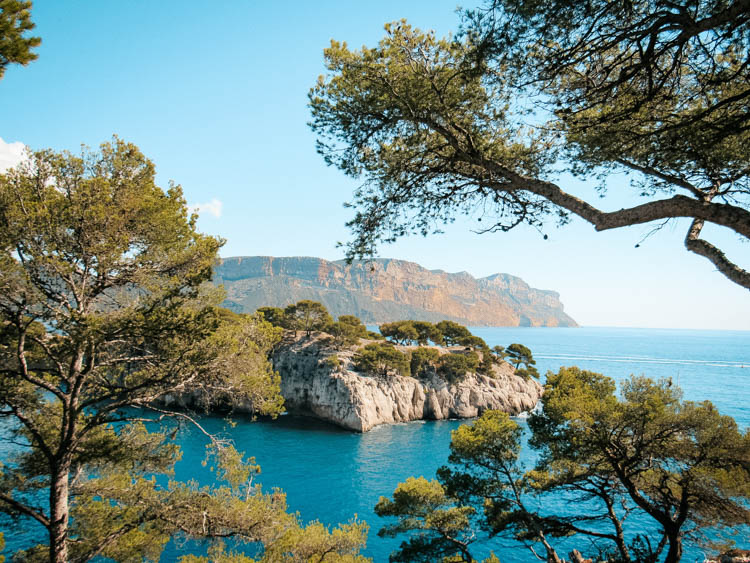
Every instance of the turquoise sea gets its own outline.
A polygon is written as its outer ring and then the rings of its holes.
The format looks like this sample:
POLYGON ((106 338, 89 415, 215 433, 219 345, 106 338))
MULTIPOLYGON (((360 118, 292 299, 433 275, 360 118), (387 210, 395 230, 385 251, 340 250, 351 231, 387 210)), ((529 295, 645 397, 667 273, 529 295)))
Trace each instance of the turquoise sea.
MULTIPOLYGON (((273 422, 241 422, 230 431, 240 449, 254 456, 262 468, 261 481, 265 487, 279 487, 286 492, 290 508, 299 512, 304 520, 319 520, 328 524, 348 521, 355 515, 371 525, 366 553, 377 562, 385 561, 402 540, 378 538, 377 531, 384 522, 374 514, 373 507, 381 495, 390 495, 397 484, 410 476, 434 478, 435 470, 446 462, 451 431, 460 425, 460 421, 417 422, 379 427, 364 434, 355 434, 309 419, 284 416, 273 422)), ((564 366, 576 365, 620 379, 634 373, 656 378, 669 377, 684 390, 685 398, 691 400, 712 400, 722 413, 732 415, 742 427, 750 427, 750 332, 600 328, 476 328, 471 331, 484 338, 490 346, 521 342, 531 348, 541 373, 564 366)), ((204 443, 195 433, 183 436, 184 457, 178 468, 178 477, 185 478, 196 476, 200 468, 197 462, 203 454, 204 443)), ((530 552, 508 541, 490 545, 504 562, 534 561, 530 552)), ((684 561, 693 561, 703 556, 693 548, 687 552, 684 561)), ((224 422, 212 419, 213 429, 220 430, 224 422)), ((177 552, 169 551, 164 560, 171 560, 177 552)))
MULTIPOLYGON (((260 479, 265 489, 279 487, 285 491, 290 509, 299 512, 303 520, 319 520, 327 524, 350 521, 355 515, 370 524, 368 545, 364 552, 377 562, 388 561, 388 554, 402 541, 378 538, 377 531, 383 523, 371 510, 381 495, 390 495, 396 484, 410 476, 434 477, 436 469, 446 462, 451 431, 460 425, 460 421, 418 422, 379 427, 365 434, 354 434, 310 419, 282 416, 277 421, 257 422, 238 420, 236 427, 230 428, 219 418, 204 419, 211 430, 229 433, 242 451, 254 456, 263 469, 260 479)), ((712 400, 722 413, 733 416, 743 428, 750 426, 750 332, 600 328, 478 328, 472 330, 491 345, 519 342, 531 348, 541 373, 564 366, 575 365, 620 379, 632 374, 642 374, 655 378, 669 377, 684 390, 685 398, 691 400, 712 400)), ((200 463, 204 455, 205 441, 197 432, 184 431, 179 438, 185 454, 177 466, 177 478, 205 481, 211 476, 200 463)), ((508 541, 495 541, 487 548, 492 548, 504 562, 534 561, 530 552, 508 541)), ((192 546, 170 544, 162 560, 173 561, 192 546)), ((688 548, 683 561, 703 560, 699 550, 688 548)), ((739 543, 750 549, 750 540, 739 538, 739 543)), ((14 540, 6 534, 10 548, 14 540)))

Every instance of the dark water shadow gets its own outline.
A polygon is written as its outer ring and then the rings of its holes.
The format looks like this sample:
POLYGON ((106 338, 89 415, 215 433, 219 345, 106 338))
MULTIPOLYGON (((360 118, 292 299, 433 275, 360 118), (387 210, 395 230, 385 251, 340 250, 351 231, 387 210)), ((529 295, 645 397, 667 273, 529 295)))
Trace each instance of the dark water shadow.
POLYGON ((313 417, 294 414, 284 414, 275 419, 269 418, 258 418, 257 422, 273 426, 277 429, 304 431, 311 431, 334 434, 359 434, 357 433, 340 427, 336 425, 313 417))

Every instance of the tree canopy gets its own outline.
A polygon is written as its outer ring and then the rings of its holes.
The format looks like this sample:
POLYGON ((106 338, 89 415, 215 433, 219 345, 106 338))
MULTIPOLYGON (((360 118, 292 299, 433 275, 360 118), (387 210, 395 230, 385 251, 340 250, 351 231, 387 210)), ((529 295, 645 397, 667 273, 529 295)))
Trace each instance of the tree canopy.
POLYGON ((480 366, 479 358, 475 352, 472 351, 467 353, 451 353, 442 355, 438 361, 437 373, 443 377, 448 383, 454 383, 463 380, 468 373, 477 372, 480 366))
POLYGON ((413 342, 417 342, 420 338, 420 334, 415 326, 413 321, 407 320, 402 320, 389 323, 385 323, 379 326, 380 333, 386 338, 391 339, 395 342, 405 345, 409 345, 413 342))
POLYGON ((354 358, 354 366, 357 371, 385 376, 394 373, 404 376, 411 376, 409 355, 403 353, 390 344, 385 343, 375 342, 366 345, 354 358))
POLYGON ((256 313, 261 314, 266 321, 277 327, 285 328, 288 323, 283 309, 276 307, 265 306, 257 309, 256 313))
POLYGON ((308 337, 315 330, 323 330, 333 322, 333 321, 325 306, 318 302, 307 300, 302 300, 294 304, 288 305, 284 310, 284 321, 288 329, 305 331, 308 337))
POLYGON ((337 348, 343 348, 353 346, 359 343, 360 338, 366 338, 368 335, 367 327, 363 324, 359 318, 353 315, 341 315, 336 322, 332 322, 324 328, 324 331, 331 335, 333 345, 337 348))
POLYGON ((417 377, 436 370, 440 358, 440 354, 436 348, 419 347, 412 351, 410 357, 410 371, 413 376, 417 377))
POLYGON ((444 343, 448 346, 464 345, 465 339, 471 339, 473 336, 469 330, 464 326, 452 321, 444 320, 436 324, 436 328, 442 336, 444 343))
POLYGON ((231 407, 240 404, 253 413, 275 415, 282 410, 278 379, 266 357, 281 333, 259 316, 238 315, 218 307, 224 294, 208 283, 222 241, 196 232, 196 216, 189 215, 179 186, 173 185, 165 192, 154 183, 154 165, 132 145, 117 139, 95 151, 83 150, 80 155, 42 150, 0 178, 0 415, 5 421, 1 429, 9 446, 0 465, 0 512, 38 525, 48 541, 17 555, 27 561, 88 561, 97 557, 124 560, 157 559, 165 543, 173 535, 201 538, 229 537, 259 545, 258 553, 268 561, 290 560, 298 548, 355 562, 366 528, 359 521, 333 531, 300 525, 296 516, 287 512, 283 493, 264 493, 251 479, 258 470, 227 442, 205 433, 221 485, 200 488, 196 483, 158 482, 153 475, 170 473, 179 456, 172 426, 151 424, 165 417, 200 424, 188 411, 175 411, 168 406, 174 398, 191 397, 196 405, 231 407))
POLYGON ((708 259, 726 278, 750 289, 750 273, 701 235, 706 223, 732 230, 743 241, 750 239, 750 111, 749 5, 747 0, 678 2, 538 2, 530 0, 496 0, 465 14, 459 34, 443 39, 414 28, 403 21, 386 25, 386 35, 376 47, 353 50, 334 40, 324 54, 328 71, 310 92, 311 124, 326 162, 363 181, 354 195, 353 239, 348 246, 349 257, 373 256, 377 245, 411 233, 429 234, 462 213, 477 215, 484 232, 506 231, 524 223, 541 229, 550 218, 564 225, 574 214, 601 230, 688 218, 685 248, 708 259), (558 180, 563 170, 596 181, 603 194, 610 176, 625 172, 644 203, 608 212, 566 190, 558 180))
POLYGON ((444 343, 443 336, 439 329, 437 329, 436 325, 426 321, 413 321, 412 323, 418 334, 417 341, 419 345, 427 345, 431 341, 436 345, 441 345, 444 343))
POLYGON ((423 477, 416 478, 411 477, 399 484, 393 494, 393 500, 381 497, 375 508, 375 513, 382 517, 396 517, 398 522, 383 527, 377 534, 382 537, 394 537, 409 532, 415 532, 408 541, 402 543, 400 549, 389 558, 392 563, 401 562, 422 561, 426 562, 443 561, 459 553, 461 557, 460 561, 472 561, 468 548, 472 541, 472 533, 468 520, 475 512, 475 508, 468 506, 457 506, 441 484, 435 480, 429 481, 423 477))
POLYGON ((1 80, 9 63, 25 65, 37 58, 37 53, 31 52, 33 48, 39 46, 41 42, 40 37, 28 37, 26 33, 30 31, 36 26, 31 20, 31 2, 18 0, 0 0, 0 78, 1 80))
POLYGON ((514 366, 516 374, 526 378, 532 377, 539 378, 539 373, 535 366, 536 362, 533 357, 531 350, 527 347, 521 344, 513 343, 503 350, 499 350, 503 357, 507 359, 514 366))
POLYGON ((535 467, 524 467, 519 461, 523 432, 504 412, 487 411, 475 422, 452 432, 450 464, 438 470, 438 482, 430 485, 413 481, 398 486, 392 501, 382 499, 378 504, 379 514, 398 517, 398 524, 389 524, 382 533, 409 535, 394 559, 400 561, 423 561, 410 547, 420 543, 445 558, 433 557, 434 561, 473 561, 472 546, 483 534, 508 536, 530 547, 542 546, 548 562, 562 562, 556 546, 559 537, 587 538, 581 543, 597 560, 675 563, 681 559, 685 540, 710 548, 722 544, 750 526, 750 431, 740 431, 732 418, 720 415, 710 402, 695 403, 681 400, 681 392, 669 381, 655 382, 644 377, 632 377, 623 382, 619 398, 613 379, 573 367, 549 375, 542 400, 543 410, 529 417, 530 445, 538 454, 535 467), (422 523, 440 522, 445 511, 463 515, 461 521, 454 517, 451 537, 422 523), (545 503, 546 498, 565 499, 565 513, 555 513, 556 503, 545 503), (396 498, 414 490, 409 503, 396 498), (438 502, 429 502, 427 487, 438 502))
POLYGON ((554 493, 566 490, 584 499, 594 498, 600 501, 603 510, 600 518, 610 520, 612 532, 608 539, 615 543, 620 559, 630 561, 623 530, 626 513, 637 509, 648 515, 657 524, 650 559, 657 561, 666 545, 665 562, 680 561, 685 538, 709 546, 717 541, 723 532, 732 532, 750 524, 750 431, 741 432, 732 418, 720 415, 709 401, 697 403, 681 400, 681 391, 669 380, 653 381, 644 377, 632 377, 622 383, 621 400, 614 395, 614 381, 599 374, 567 367, 549 377, 542 401, 542 412, 530 418, 529 424, 533 433, 532 444, 543 454, 534 477, 540 490, 554 493), (615 508, 624 498, 631 508, 616 514, 615 508))

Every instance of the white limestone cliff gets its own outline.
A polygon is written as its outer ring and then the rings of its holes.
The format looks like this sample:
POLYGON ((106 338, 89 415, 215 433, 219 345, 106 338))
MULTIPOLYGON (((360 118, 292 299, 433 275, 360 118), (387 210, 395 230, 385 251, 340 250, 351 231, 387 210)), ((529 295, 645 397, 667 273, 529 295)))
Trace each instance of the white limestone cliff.
POLYGON ((450 384, 434 374, 425 378, 402 377, 397 375, 379 376, 360 374, 353 370, 353 350, 335 352, 326 348, 316 336, 287 340, 274 354, 274 367, 282 377, 281 390, 288 412, 315 417, 357 432, 365 432, 378 425, 424 419, 472 418, 489 409, 498 409, 515 415, 533 409, 542 395, 542 388, 539 383, 514 375, 512 366, 504 363, 495 367, 494 377, 471 373, 458 383, 450 384), (327 359, 333 356, 338 358, 338 364, 327 359))

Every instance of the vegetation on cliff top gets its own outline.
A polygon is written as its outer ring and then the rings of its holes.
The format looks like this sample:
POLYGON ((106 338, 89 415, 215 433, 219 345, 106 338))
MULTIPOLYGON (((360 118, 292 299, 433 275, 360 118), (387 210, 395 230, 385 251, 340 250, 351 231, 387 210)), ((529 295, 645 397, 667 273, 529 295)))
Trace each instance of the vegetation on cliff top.
POLYGON ((493 376, 493 366, 505 360, 514 365, 516 374, 527 379, 532 376, 539 378, 531 352, 527 347, 513 343, 506 349, 500 346, 490 349, 484 340, 472 334, 468 328, 452 321, 445 320, 434 324, 426 321, 403 320, 379 325, 380 334, 369 331, 357 316, 343 314, 335 323, 322 303, 304 300, 283 309, 275 307, 260 307, 257 312, 275 326, 296 332, 304 331, 308 337, 314 331, 328 334, 327 340, 336 350, 358 347, 361 339, 385 341, 368 343, 355 355, 354 367, 357 371, 384 376, 390 374, 419 377, 436 374, 451 384, 460 381, 469 373, 477 373, 493 376), (461 347, 441 354, 437 348, 447 347, 461 347), (428 347, 431 342, 436 347, 428 347))

